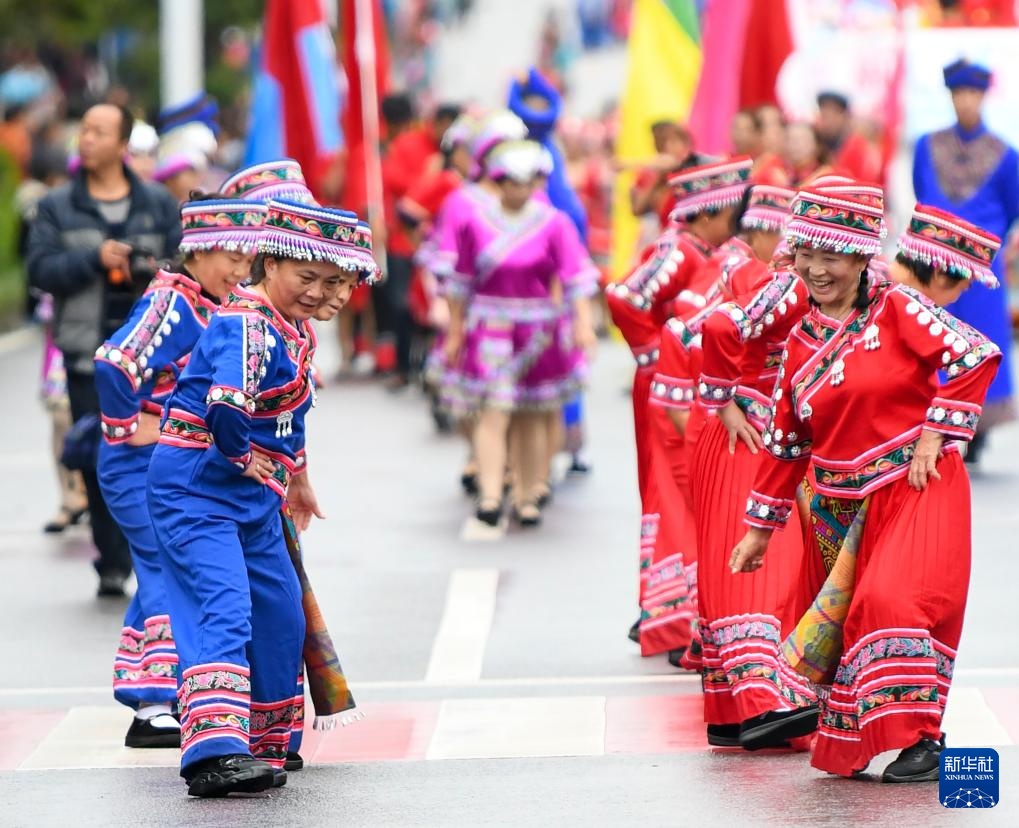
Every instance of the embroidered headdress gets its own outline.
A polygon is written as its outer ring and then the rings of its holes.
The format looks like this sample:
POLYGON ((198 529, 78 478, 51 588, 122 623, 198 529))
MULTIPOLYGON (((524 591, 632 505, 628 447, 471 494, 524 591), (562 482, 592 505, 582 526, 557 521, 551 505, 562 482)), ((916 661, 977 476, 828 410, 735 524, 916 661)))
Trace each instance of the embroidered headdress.
POLYGON ((867 186, 867 193, 843 192, 831 192, 832 188, 811 188, 799 191, 791 206, 792 215, 786 229, 786 241, 791 248, 803 245, 830 250, 837 253, 856 254, 871 257, 880 253, 882 240, 885 234, 883 215, 883 199, 876 204, 874 193, 867 186))
POLYGON ((744 195, 753 161, 748 156, 712 163, 683 170, 671 176, 668 180, 678 199, 671 216, 673 220, 690 218, 707 210, 720 209, 738 204, 744 195))
POLYGON ((445 152, 450 152, 458 146, 470 146, 479 128, 479 122, 469 114, 460 114, 444 132, 441 141, 441 149, 445 152))
POLYGON ((526 125, 518 116, 508 110, 496 110, 481 121, 471 143, 471 155, 476 165, 480 168, 493 148, 502 142, 522 140, 526 138, 528 134, 526 125))
POLYGON ((312 204, 317 203, 308 188, 299 163, 292 159, 286 158, 254 165, 238 170, 225 181, 220 189, 223 194, 230 197, 253 201, 266 202, 271 199, 284 200, 312 204))
POLYGON ((972 279, 993 288, 998 286, 998 281, 991 269, 991 264, 1001 244, 1000 238, 955 215, 935 208, 919 204, 914 209, 908 226, 898 243, 898 252, 908 259, 932 266, 958 278, 972 279))
POLYGON ((267 212, 265 205, 235 199, 188 201, 181 207, 182 240, 179 246, 180 252, 187 255, 197 251, 221 250, 251 254, 256 252, 267 212))
POLYGON ((943 68, 945 86, 951 90, 966 87, 986 91, 990 86, 992 75, 991 71, 985 67, 962 58, 943 68))
POLYGON ((258 252, 276 257, 309 261, 328 261, 345 270, 359 272, 360 281, 374 282, 379 270, 372 256, 372 236, 370 228, 353 213, 336 209, 283 200, 272 200, 266 205, 268 209, 264 230, 259 239, 258 252))
POLYGON ((767 185, 753 185, 751 189, 748 204, 740 221, 741 227, 748 230, 761 230, 767 232, 777 233, 782 231, 790 214, 791 204, 796 195, 796 191, 786 187, 767 185))
POLYGON ((531 141, 508 141, 501 143, 493 149, 487 161, 486 167, 489 175, 494 181, 508 178, 519 183, 531 182, 537 175, 546 173, 546 150, 538 143, 531 141))

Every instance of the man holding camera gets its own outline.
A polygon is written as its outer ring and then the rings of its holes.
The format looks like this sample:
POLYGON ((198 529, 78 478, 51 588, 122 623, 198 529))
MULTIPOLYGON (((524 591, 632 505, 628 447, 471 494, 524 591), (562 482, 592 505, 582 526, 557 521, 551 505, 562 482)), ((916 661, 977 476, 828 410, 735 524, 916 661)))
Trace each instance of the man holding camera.
MULTIPOLYGON (((72 417, 76 421, 100 411, 94 381, 93 356, 97 347, 123 324, 135 299, 142 293, 157 268, 156 260, 174 255, 182 235, 177 204, 161 186, 140 181, 124 163, 134 120, 129 111, 112 103, 92 106, 82 118, 79 137, 80 168, 69 182, 42 198, 28 239, 27 268, 32 286, 55 296, 54 338, 64 357, 72 417)), ((98 550, 99 596, 124 595, 124 583, 132 568, 127 543, 104 503, 94 468, 84 472, 94 542, 98 550)))

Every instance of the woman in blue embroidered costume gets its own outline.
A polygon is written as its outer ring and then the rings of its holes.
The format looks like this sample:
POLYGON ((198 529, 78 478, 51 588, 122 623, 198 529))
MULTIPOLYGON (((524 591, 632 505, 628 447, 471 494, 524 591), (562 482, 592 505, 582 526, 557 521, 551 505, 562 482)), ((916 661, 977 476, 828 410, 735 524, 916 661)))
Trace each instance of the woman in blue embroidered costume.
POLYGON ((181 211, 183 234, 180 250, 185 259, 179 268, 160 271, 132 310, 125 324, 97 350, 95 359, 103 441, 99 452, 98 475, 105 499, 130 544, 138 587, 127 610, 114 665, 113 687, 116 700, 137 710, 124 742, 129 747, 180 747, 180 726, 171 714, 177 691, 177 660, 156 540, 151 527, 145 493, 149 461, 157 441, 163 402, 173 391, 179 374, 223 296, 247 277, 266 210, 260 205, 233 200, 205 199, 185 203, 181 211))
MULTIPOLYGON (((973 437, 985 395, 1002 357, 996 345, 910 287, 867 279, 866 264, 879 248, 880 216, 864 201, 808 190, 799 194, 788 231, 796 268, 811 294, 811 310, 789 338, 773 400, 774 411, 763 438, 766 452, 747 505, 748 532, 734 549, 730 563, 733 573, 759 570, 772 532, 788 520, 797 486, 811 466, 813 489, 805 575, 817 587, 824 578, 823 608, 841 610, 841 634, 823 653, 795 634, 782 645, 803 661, 800 672, 824 671, 823 655, 831 661, 830 693, 821 695, 821 715, 811 764, 820 769, 847 777, 864 769, 877 754, 900 748, 900 756, 884 770, 883 782, 936 781, 943 742, 941 724, 964 615, 970 565, 970 490, 958 446, 973 437), (849 577, 834 583, 847 554, 854 554, 849 577)), ((899 251, 959 276, 981 277, 988 271, 998 240, 966 224, 928 212, 899 251)))
POLYGON ((298 702, 295 697, 305 632, 300 583, 288 555, 278 512, 286 497, 299 530, 321 513, 306 474, 303 419, 315 400, 310 375, 312 342, 306 322, 334 292, 349 295, 359 280, 375 276, 369 235, 353 214, 294 202, 270 201, 250 289, 235 289, 199 341, 170 401, 147 479, 149 506, 160 551, 179 657, 178 702, 182 711, 181 770, 190 794, 204 797, 258 791, 285 782, 284 763, 298 702))

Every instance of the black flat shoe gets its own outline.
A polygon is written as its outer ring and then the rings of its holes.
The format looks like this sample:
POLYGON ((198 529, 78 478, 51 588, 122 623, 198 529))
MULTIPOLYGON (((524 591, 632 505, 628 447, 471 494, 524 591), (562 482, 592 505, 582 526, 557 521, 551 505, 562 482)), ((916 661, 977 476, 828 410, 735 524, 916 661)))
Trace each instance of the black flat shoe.
POLYGON ((479 493, 477 477, 476 473, 465 473, 461 475, 460 482, 465 494, 472 497, 476 497, 479 493))
POLYGON ((271 765, 244 754, 236 754, 210 759, 197 764, 188 780, 188 795, 205 798, 224 797, 232 793, 256 793, 264 791, 273 786, 275 779, 275 774, 271 765))
POLYGON ((289 772, 299 771, 303 769, 305 764, 303 759, 299 753, 295 751, 288 751, 285 760, 284 769, 289 772))
POLYGON ((494 500, 480 502, 476 510, 476 516, 477 520, 492 527, 498 526, 502 518, 502 508, 501 504, 494 500))
POLYGON ((131 748, 168 748, 179 749, 181 737, 180 724, 169 714, 161 714, 148 719, 133 718, 124 740, 125 746, 131 748))
POLYGON ((552 492, 548 484, 544 484, 540 492, 534 501, 539 510, 543 510, 552 502, 552 492))
POLYGON ((807 735, 815 731, 817 727, 819 710, 816 704, 808 707, 787 711, 772 711, 742 722, 739 740, 740 746, 749 751, 775 746, 794 738, 807 735))
POLYGON ((99 584, 97 590, 97 597, 104 598, 108 597, 113 598, 121 598, 126 596, 125 587, 127 576, 119 573, 107 573, 99 576, 99 584))
POLYGON ((273 768, 272 788, 280 788, 286 786, 288 779, 288 773, 286 769, 282 768, 273 768))
POLYGON ((640 644, 640 626, 641 620, 639 617, 629 629, 627 636, 632 642, 640 644))
POLYGON ((916 744, 901 751, 897 759, 890 763, 883 772, 881 781, 885 783, 905 783, 938 781, 940 777, 940 754, 944 747, 944 735, 939 743, 927 738, 920 739, 916 744))
POLYGON ((536 527, 540 525, 542 519, 541 508, 535 501, 526 501, 518 505, 513 507, 513 516, 516 521, 521 527, 530 528, 536 527))
POLYGON ((62 507, 57 517, 45 524, 43 531, 48 534, 59 534, 64 532, 68 528, 79 524, 88 511, 87 507, 74 511, 66 507, 62 507))
POLYGON ((720 725, 708 724, 706 728, 708 745, 718 747, 740 747, 740 725, 736 724, 720 725))
POLYGON ((682 664, 681 661, 688 649, 684 647, 671 650, 668 652, 667 657, 668 663, 672 666, 681 669, 685 669, 682 664))

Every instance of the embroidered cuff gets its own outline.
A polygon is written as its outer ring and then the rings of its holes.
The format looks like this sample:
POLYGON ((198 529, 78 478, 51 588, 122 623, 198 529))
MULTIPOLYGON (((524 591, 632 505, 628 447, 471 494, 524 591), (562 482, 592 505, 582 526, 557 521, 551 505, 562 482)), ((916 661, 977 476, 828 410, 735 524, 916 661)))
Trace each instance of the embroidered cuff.
POLYGON ((126 419, 118 419, 101 415, 100 428, 106 443, 114 444, 126 442, 137 431, 140 412, 126 419))
POLYGON ((968 343, 961 337, 956 337, 949 344, 949 334, 945 335, 944 341, 947 347, 942 356, 942 361, 945 366, 945 371, 949 379, 956 379, 972 370, 1000 351, 997 345, 991 342, 981 342, 967 351, 968 343))
POLYGON ((979 405, 935 397, 927 411, 924 427, 926 430, 935 431, 954 438, 969 440, 973 438, 982 409, 979 405))
POLYGON ((250 450, 243 455, 238 457, 231 457, 227 456, 227 459, 239 469, 243 472, 246 471, 252 460, 252 453, 250 450))
POLYGON ((746 504, 745 523, 751 526, 768 529, 781 528, 785 526, 791 514, 794 504, 792 500, 771 498, 752 490, 746 504))
POLYGON ((714 409, 723 407, 732 400, 736 393, 738 382, 701 375, 698 385, 698 395, 705 408, 714 409))
POLYGON ((297 452, 294 463, 294 468, 292 472, 292 476, 303 474, 307 471, 307 459, 305 450, 303 449, 297 452))
POLYGON ((451 298, 459 300, 467 300, 470 296, 473 279, 468 275, 451 270, 443 281, 445 288, 446 295, 451 298))
POLYGON ((767 450, 778 459, 787 460, 798 460, 810 456, 812 443, 808 440, 801 440, 796 431, 785 432, 780 428, 773 428, 763 432, 762 440, 767 450))
POLYGON ((662 374, 656 374, 650 388, 650 403, 664 407, 682 410, 690 410, 696 397, 693 380, 683 379, 672 377, 662 374))
POLYGON ((617 283, 607 286, 606 291, 611 293, 615 297, 628 303, 638 310, 645 311, 649 309, 652 303, 650 297, 631 289, 628 285, 621 283, 617 283))
POLYGON ((96 350, 94 360, 106 362, 120 370, 127 378, 131 384, 133 390, 137 391, 141 385, 142 381, 141 371, 138 364, 130 354, 116 347, 103 344, 96 350))
POLYGON ((226 405, 250 416, 255 411, 255 403, 253 397, 238 389, 226 386, 212 386, 206 398, 206 404, 210 406, 216 404, 226 405))

